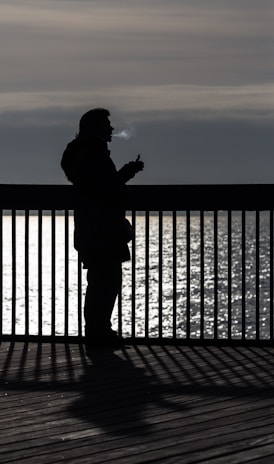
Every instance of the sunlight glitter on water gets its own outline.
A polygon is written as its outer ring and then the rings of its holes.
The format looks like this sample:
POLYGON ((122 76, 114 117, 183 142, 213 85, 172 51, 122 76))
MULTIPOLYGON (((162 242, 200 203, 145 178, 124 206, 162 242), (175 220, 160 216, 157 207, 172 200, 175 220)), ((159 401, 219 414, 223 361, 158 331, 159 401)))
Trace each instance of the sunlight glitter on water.
MULTIPOLYGON (((201 307, 204 311, 203 322, 203 334, 205 338, 213 338, 214 332, 216 294, 218 306, 217 324, 218 338, 226 338, 228 333, 228 248, 227 217, 220 215, 218 222, 218 261, 216 269, 214 242, 214 226, 212 214, 207 214, 204 219, 203 272, 201 272, 201 241, 199 216, 192 216, 191 221, 189 274, 190 278, 189 295, 190 293, 191 337, 198 338, 201 334, 201 307), (216 271, 218 275, 217 289, 215 279, 216 271)), ((173 224, 171 216, 165 215, 163 221, 162 262, 162 335, 169 337, 173 332, 173 311, 176 304, 176 332, 178 337, 186 337, 188 288, 187 283, 187 240, 185 215, 178 215, 176 227, 176 254, 173 245, 173 224)), ((137 216, 136 225, 136 249, 135 330, 136 336, 144 336, 146 329, 146 314, 149 315, 148 330, 151 337, 159 336, 159 222, 157 216, 149 216, 149 246, 146 253, 145 244, 146 220, 144 216, 137 216), (148 260, 146 272, 146 255, 148 260)), ((16 291, 16 334, 24 333, 25 329, 25 221, 24 216, 18 215, 16 221, 16 290, 12 286, 12 274, 11 216, 5 215, 3 222, 3 333, 10 333, 12 322, 12 292, 16 291)), ((246 336, 254 339, 256 332, 256 238, 254 220, 254 215, 250 214, 247 219, 246 230, 245 275, 245 309, 246 336)), ((233 337, 238 338, 242 337, 242 305, 243 301, 242 258, 242 233, 240 217, 236 215, 233 219, 231 274, 232 303, 231 320, 233 337)), ((259 287, 260 309, 260 336, 269 337, 270 287, 269 228, 269 220, 267 215, 262 215, 260 230, 260 278, 259 287)), ((43 219, 42 252, 42 318, 44 335, 51 334, 52 282, 51 217, 44 215, 43 219)), ((29 229, 29 292, 28 296, 29 312, 29 334, 38 334, 39 307, 38 294, 38 216, 30 216, 29 229)), ((64 238, 65 228, 63 216, 56 216, 56 255, 55 290, 56 334, 64 335, 65 327, 64 307, 65 303, 65 253, 64 238)), ((78 266, 77 255, 73 247, 73 218, 69 216, 69 335, 76 335, 78 330, 78 266)), ((123 263, 122 309, 122 328, 124 336, 132 334, 132 261, 123 263)), ((83 269, 81 295, 84 300, 87 273, 83 269)), ((113 325, 116 329, 118 325, 117 317, 118 307, 117 302, 113 314, 113 325)))

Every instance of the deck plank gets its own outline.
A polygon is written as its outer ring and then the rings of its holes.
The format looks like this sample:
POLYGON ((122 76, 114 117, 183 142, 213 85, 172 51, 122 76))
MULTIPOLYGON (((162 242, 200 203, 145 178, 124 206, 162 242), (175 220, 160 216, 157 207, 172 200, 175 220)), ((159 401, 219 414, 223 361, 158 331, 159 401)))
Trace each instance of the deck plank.
POLYGON ((120 464, 157 463, 174 464, 178 463, 231 464, 268 462, 274 455, 274 365, 273 361, 274 347, 158 346, 130 346, 114 352, 107 350, 93 350, 88 357, 82 345, 19 343, 2 342, 0 349, 0 419, 1 423, 0 446, 0 464, 14 463, 21 464, 59 464, 65 462, 72 464, 101 463, 120 464))

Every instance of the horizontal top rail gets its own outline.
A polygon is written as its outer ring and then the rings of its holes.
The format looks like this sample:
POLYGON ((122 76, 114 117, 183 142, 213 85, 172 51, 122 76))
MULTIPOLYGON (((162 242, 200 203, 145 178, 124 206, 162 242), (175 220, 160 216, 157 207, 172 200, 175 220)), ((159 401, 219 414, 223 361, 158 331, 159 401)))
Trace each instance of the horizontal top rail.
MULTIPOLYGON (((146 211, 161 211, 183 210, 200 211, 229 210, 233 211, 242 210, 274 210, 274 184, 216 184, 210 185, 199 185, 128 185, 129 197, 127 210, 146 211)), ((34 210, 38 209, 51 210, 74 210, 73 185, 46 185, 20 184, 0 184, 0 209, 34 210)))

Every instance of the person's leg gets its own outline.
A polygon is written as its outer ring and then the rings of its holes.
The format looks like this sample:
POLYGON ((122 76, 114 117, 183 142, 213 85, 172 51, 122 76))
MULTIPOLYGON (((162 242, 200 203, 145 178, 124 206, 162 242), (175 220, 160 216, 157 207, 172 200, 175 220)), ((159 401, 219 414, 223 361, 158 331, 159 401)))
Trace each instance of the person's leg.
POLYGON ((111 317, 116 298, 121 287, 122 273, 121 262, 117 259, 110 259, 106 260, 98 259, 94 260, 89 264, 87 275, 87 285, 84 308, 85 326, 85 332, 88 339, 97 338, 108 334, 111 330, 111 317))

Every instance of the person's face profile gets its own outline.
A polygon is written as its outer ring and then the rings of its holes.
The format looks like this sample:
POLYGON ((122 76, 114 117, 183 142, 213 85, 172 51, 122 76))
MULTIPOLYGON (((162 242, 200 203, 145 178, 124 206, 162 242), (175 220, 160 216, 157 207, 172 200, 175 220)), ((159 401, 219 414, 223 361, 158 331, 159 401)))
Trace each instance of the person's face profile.
POLYGON ((112 139, 112 136, 113 128, 111 125, 110 121, 107 117, 104 121, 103 119, 102 121, 99 128, 100 133, 100 137, 105 141, 109 141, 109 143, 112 139))

